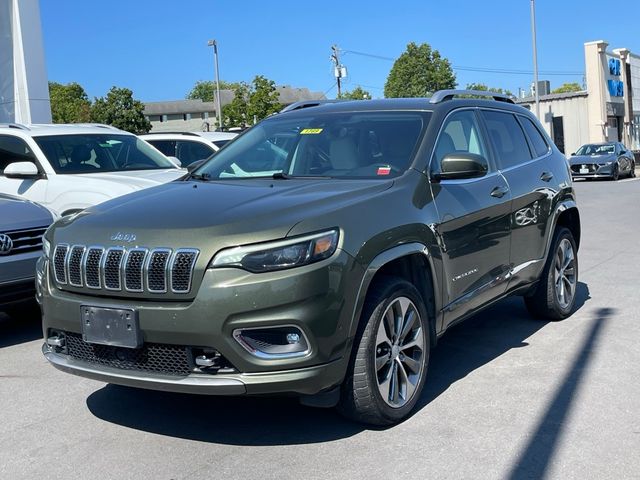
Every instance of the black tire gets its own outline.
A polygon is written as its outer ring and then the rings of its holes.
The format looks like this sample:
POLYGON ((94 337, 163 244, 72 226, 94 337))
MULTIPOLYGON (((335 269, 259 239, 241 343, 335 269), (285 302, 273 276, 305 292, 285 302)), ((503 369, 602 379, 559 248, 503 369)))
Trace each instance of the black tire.
POLYGON ((574 237, 569 229, 562 227, 556 229, 546 263, 536 288, 532 294, 524 298, 526 306, 529 312, 535 317, 548 320, 561 320, 571 315, 575 307, 579 271, 578 264, 577 248, 574 237), (559 252, 560 246, 563 240, 568 240, 571 245, 573 253, 574 284, 573 291, 573 295, 567 305, 562 305, 556 290, 556 281, 555 266, 559 252))
POLYGON ((629 175, 630 178, 634 178, 636 177, 635 168, 635 162, 632 162, 631 165, 631 167, 629 175))
POLYGON ((619 177, 619 167, 617 163, 616 164, 613 169, 612 177, 611 177, 613 181, 618 181, 619 177))
MULTIPOLYGON (((388 426, 399 422, 409 415, 419 398, 425 383, 430 351, 430 331, 429 322, 424 302, 420 294, 412 284, 402 279, 394 277, 381 277, 369 290, 363 309, 352 352, 352 356, 346 377, 341 387, 341 393, 338 409, 343 415, 358 422, 379 426, 388 426), (402 406, 393 407, 385 401, 380 391, 376 358, 384 358, 380 355, 381 349, 377 342, 378 328, 386 328, 386 325, 381 326, 385 312, 403 298, 412 302, 418 314, 417 323, 414 319, 413 325, 419 325, 419 331, 411 332, 412 338, 422 341, 423 347, 420 351, 418 362, 421 366, 420 376, 413 385, 415 389, 402 406)), ((397 375, 401 375, 395 364, 394 354, 389 349, 388 378, 392 376, 392 368, 396 368, 397 375)), ((395 355, 403 362, 402 354, 396 348, 395 355)), ((406 372, 412 373, 411 370, 403 369, 406 378, 406 372)), ((384 376, 384 366, 379 369, 384 376)), ((396 380, 397 388, 402 386, 396 380)), ((417 356, 414 350, 413 359, 417 356)))

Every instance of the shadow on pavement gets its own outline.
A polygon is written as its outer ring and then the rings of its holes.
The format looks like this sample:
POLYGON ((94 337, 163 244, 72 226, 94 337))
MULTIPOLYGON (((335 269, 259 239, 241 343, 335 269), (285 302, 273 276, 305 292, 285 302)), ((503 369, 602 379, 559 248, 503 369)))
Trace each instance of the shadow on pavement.
POLYGON ((14 309, 11 316, 0 311, 0 348, 15 345, 32 341, 42 338, 42 326, 39 307, 33 302, 31 303, 26 303, 14 309))
MULTIPOLYGON (((317 409, 300 406, 296 398, 272 397, 221 397, 192 395, 136 389, 112 385, 108 385, 88 396, 86 403, 92 414, 103 420, 138 430, 175 437, 207 442, 237 445, 287 445, 317 443, 350 437, 364 430, 365 426, 345 420, 333 409, 317 409)), ((510 349, 528 345, 523 341, 544 326, 545 322, 533 319, 528 315, 520 298, 511 298, 499 303, 447 333, 433 352, 426 386, 416 410, 421 408, 448 388, 451 384, 510 349)), ((578 287, 578 309, 589 297, 587 285, 581 283, 578 287)))

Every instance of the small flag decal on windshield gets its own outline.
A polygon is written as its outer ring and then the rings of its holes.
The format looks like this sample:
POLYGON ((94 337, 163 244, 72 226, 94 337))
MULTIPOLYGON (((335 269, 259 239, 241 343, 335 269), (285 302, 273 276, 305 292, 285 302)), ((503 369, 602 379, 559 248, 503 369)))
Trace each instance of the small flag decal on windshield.
POLYGON ((382 166, 377 168, 377 175, 381 176, 382 175, 389 175, 391 171, 391 168, 388 166, 382 166))

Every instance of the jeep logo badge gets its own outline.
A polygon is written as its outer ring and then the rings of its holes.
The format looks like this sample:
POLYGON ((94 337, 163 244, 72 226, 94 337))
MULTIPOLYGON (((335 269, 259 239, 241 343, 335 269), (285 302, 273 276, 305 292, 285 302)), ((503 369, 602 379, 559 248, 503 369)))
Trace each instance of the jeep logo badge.
POLYGON ((13 248, 13 242, 11 238, 7 235, 5 234, 0 234, 0 255, 5 255, 10 253, 13 248))
POLYGON ((134 242, 137 238, 135 234, 118 232, 109 238, 113 241, 121 241, 129 243, 134 242))

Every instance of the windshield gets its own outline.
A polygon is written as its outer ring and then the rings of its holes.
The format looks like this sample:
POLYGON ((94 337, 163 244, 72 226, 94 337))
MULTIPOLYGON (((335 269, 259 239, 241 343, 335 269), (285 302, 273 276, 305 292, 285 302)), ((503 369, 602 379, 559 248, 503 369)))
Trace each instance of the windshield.
POLYGON ((236 139, 194 172, 198 177, 210 179, 233 179, 263 177, 271 177, 275 174, 298 177, 319 176, 337 178, 386 178, 400 175, 410 167, 414 151, 430 117, 430 113, 410 112, 348 112, 314 114, 310 112, 306 115, 279 115, 264 121, 236 139))
POLYGON ((615 153, 615 144, 603 144, 596 145, 592 144, 582 145, 575 155, 595 155, 593 156, 602 155, 607 155, 615 153))
POLYGON ((40 136, 34 138, 57 174, 99 173, 138 170, 148 170, 176 168, 174 164, 159 152, 145 142, 132 135, 89 134, 73 135, 40 136))

